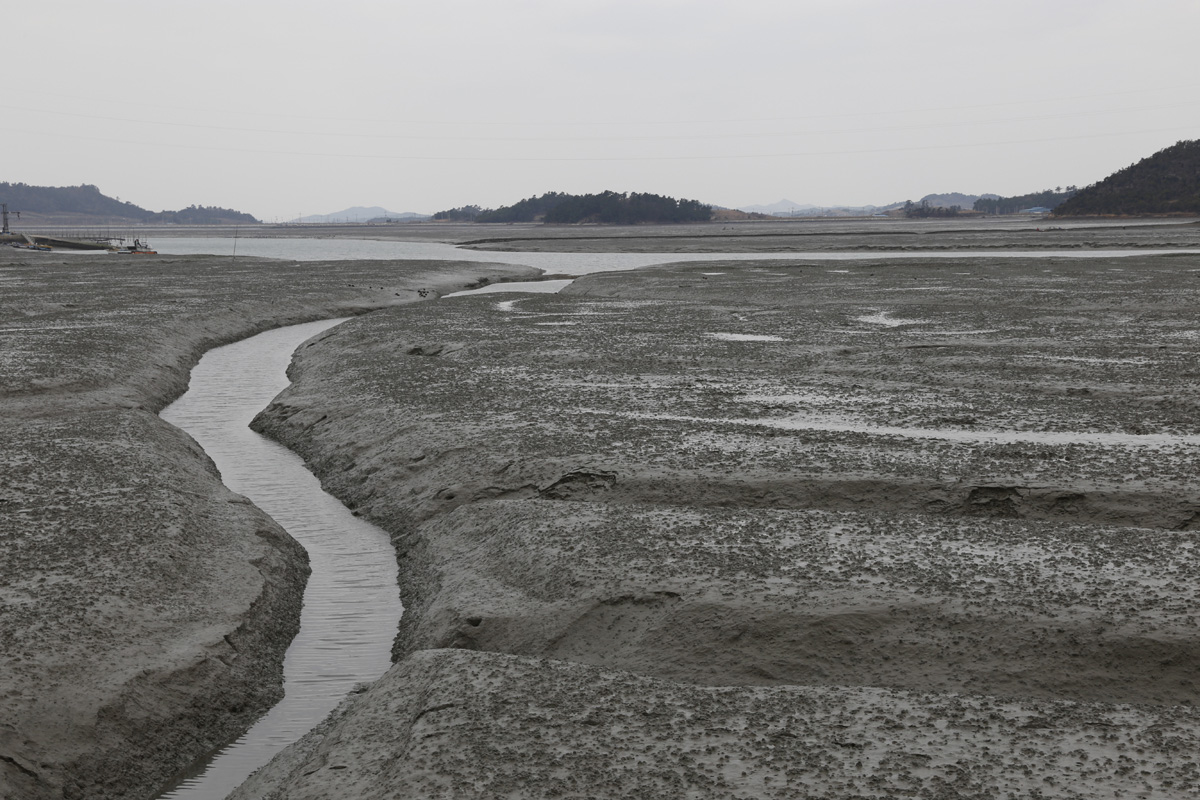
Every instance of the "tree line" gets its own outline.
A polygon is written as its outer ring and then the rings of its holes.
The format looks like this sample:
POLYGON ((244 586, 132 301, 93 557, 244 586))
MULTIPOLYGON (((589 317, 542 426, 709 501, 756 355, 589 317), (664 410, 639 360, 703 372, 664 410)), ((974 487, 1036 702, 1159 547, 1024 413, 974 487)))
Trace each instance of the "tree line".
POLYGON ((178 211, 153 212, 126 201, 104 195, 96 186, 86 184, 68 187, 45 187, 3 182, 0 186, 0 201, 8 204, 10 211, 47 214, 74 214, 146 222, 201 224, 212 223, 258 223, 257 219, 249 214, 225 208, 193 205, 178 211))
POLYGON ((1067 186, 1016 196, 992 198, 981 198, 975 201, 973 208, 976 212, 981 212, 987 214, 1013 214, 1025 209, 1039 207, 1053 209, 1073 196, 1079 190, 1074 186, 1067 186))
POLYGON ((605 191, 597 194, 572 195, 568 193, 552 192, 522 200, 512 205, 493 209, 484 209, 471 205, 437 212, 432 216, 436 220, 489 222, 542 222, 556 224, 600 223, 607 224, 676 223, 709 221, 712 217, 713 207, 695 200, 679 199, 647 193, 623 193, 605 191))
POLYGON ((909 200, 903 205, 903 211, 906 218, 945 218, 958 216, 962 210, 960 205, 953 205, 948 207, 931 205, 927 200, 922 200, 919 204, 909 200))

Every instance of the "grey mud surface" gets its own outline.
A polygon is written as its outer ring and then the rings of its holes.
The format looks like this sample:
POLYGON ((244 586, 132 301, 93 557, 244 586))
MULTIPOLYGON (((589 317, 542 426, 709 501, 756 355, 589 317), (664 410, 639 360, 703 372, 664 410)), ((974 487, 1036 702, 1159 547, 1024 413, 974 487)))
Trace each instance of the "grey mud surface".
POLYGON ((290 387, 254 424, 302 454, 334 495, 394 534, 405 608, 392 671, 243 787, 244 798, 537 797, 1191 797, 1200 791, 1200 636, 1198 630, 1200 503, 1200 255, 1167 257, 681 264, 581 278, 559 296, 479 296, 385 310, 347 323, 298 357, 290 387))
POLYGON ((295 631, 307 568, 304 552, 272 520, 222 486, 211 463, 188 437, 159 419, 156 413, 186 389, 190 369, 205 350, 277 326, 415 302, 486 279, 529 277, 520 267, 446 263, 304 263, 201 257, 128 257, 14 251, 0 247, 0 529, 0 798, 152 798, 179 770, 237 735, 280 695, 281 659, 295 631))
POLYGON ((692 253, 733 252, 806 252, 936 251, 1008 249, 1019 250, 1082 250, 1100 248, 1194 248, 1199 236, 1195 219, 1176 219, 1124 221, 1063 220, 1023 217, 952 220, 908 220, 904 219, 752 221, 697 225, 583 227, 563 226, 519 231, 496 224, 468 239, 460 232, 454 240, 465 247, 482 250, 534 250, 548 252, 665 252, 692 253))

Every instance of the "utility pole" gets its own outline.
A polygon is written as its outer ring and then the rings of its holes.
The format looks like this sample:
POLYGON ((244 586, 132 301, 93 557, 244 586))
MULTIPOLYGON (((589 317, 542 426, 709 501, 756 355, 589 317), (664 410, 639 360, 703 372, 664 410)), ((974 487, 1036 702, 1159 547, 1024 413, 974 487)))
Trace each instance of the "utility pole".
MULTIPOLYGON (((10 234, 9 219, 8 203, 4 203, 0 204, 0 208, 2 208, 2 230, 0 233, 5 234, 10 234)), ((19 220, 20 217, 20 211, 14 213, 19 220)))

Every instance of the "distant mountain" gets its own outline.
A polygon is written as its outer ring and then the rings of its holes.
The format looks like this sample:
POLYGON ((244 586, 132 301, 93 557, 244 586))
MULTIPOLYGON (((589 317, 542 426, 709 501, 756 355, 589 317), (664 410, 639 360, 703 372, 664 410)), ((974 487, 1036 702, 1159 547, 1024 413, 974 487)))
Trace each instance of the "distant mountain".
POLYGON ((1200 214, 1200 139, 1179 142, 1111 175, 1098 183, 1086 187, 1054 209, 1052 213, 1057 216, 1091 215, 1200 214))
POLYGON ((928 194, 917 203, 932 207, 949 208, 956 206, 962 209, 971 210, 978 199, 998 199, 999 195, 991 194, 977 195, 952 192, 941 194, 928 194))
POLYGON ((45 187, 0 182, 0 201, 8 205, 10 212, 19 212, 32 218, 31 222, 42 221, 64 221, 94 224, 132 222, 156 223, 221 224, 235 223, 246 224, 259 222, 253 216, 235 210, 216 207, 193 206, 177 211, 151 212, 132 203, 103 195, 95 185, 84 185, 68 187, 45 187))
POLYGON ((821 206, 804 203, 795 203, 786 199, 778 202, 766 205, 741 206, 737 210, 753 213, 766 214, 777 217, 852 216, 862 216, 874 214, 901 207, 904 203, 894 203, 884 206, 867 205, 863 206, 843 206, 831 205, 821 206))
MULTIPOLYGON (((804 216, 866 216, 896 210, 906 206, 904 201, 878 205, 849 206, 843 205, 816 205, 796 202, 785 199, 772 204, 743 206, 736 210, 752 213, 761 213, 779 217, 804 216)), ((977 195, 952 192, 939 194, 928 194, 915 203, 915 205, 933 208, 951 208, 956 206, 968 211, 979 198, 996 198, 993 194, 977 195)))
POLYGON ((766 220, 773 219, 773 216, 757 212, 746 212, 739 209, 726 208, 714 205, 712 221, 722 221, 720 222, 751 220, 766 220))
POLYGON ((298 219, 303 223, 321 223, 330 224, 334 223, 357 222, 361 223, 370 222, 427 220, 431 216, 412 212, 392 212, 378 206, 366 207, 357 206, 329 214, 304 216, 298 219))
POLYGON ((774 203, 763 205, 740 206, 736 209, 750 213, 758 213, 779 216, 787 216, 796 211, 802 211, 817 208, 816 206, 809 204, 797 203, 786 199, 782 199, 774 203))

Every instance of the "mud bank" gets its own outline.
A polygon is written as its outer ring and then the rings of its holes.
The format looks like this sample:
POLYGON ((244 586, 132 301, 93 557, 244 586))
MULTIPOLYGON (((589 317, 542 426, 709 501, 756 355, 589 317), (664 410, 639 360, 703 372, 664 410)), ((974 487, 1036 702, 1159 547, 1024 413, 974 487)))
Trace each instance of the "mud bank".
POLYGON ((899 691, 865 687, 698 687, 570 663, 458 650, 421 651, 398 665, 303 744, 309 755, 302 768, 280 776, 277 763, 246 783, 230 800, 280 800, 498 797, 531 798, 620 797, 675 798, 1024 797, 1118 798, 1135 796, 1188 797, 1196 785, 1197 718, 1190 708, 1162 709, 899 691))
POLYGON ((28 798, 151 798, 179 769, 238 734, 279 695, 281 658, 295 630, 307 566, 303 551, 266 516, 221 485, 213 465, 190 439, 155 415, 186 388, 189 371, 203 351, 271 327, 412 302, 483 280, 530 275, 523 268, 469 264, 294 264, 248 259, 146 257, 133 263, 113 257, 0 252, 0 412, 5 417, 0 443, 0 796, 28 798))
MULTIPOLYGON (((1121 248, 1196 248, 1200 234, 1193 219, 1135 220, 1059 220, 1031 217, 991 217, 979 219, 941 220, 872 219, 864 220, 808 219, 642 226, 550 226, 460 225, 447 240, 471 249, 552 252, 657 252, 686 253, 824 251, 829 252, 998 250, 1032 250, 1121 248)), ((436 231, 436 225, 418 226, 436 231)))
POLYGON ((391 796, 390 777, 431 796, 628 796, 632 784, 655 796, 863 796, 1040 793, 1046 797, 1189 796, 1200 784, 1190 750, 1198 735, 1195 606, 1200 587, 1194 537, 1197 519, 1200 257, 1073 261, 967 259, 924 263, 678 265, 582 278, 561 295, 505 301, 476 297, 387 311, 349 323, 299 357, 291 386, 254 424, 302 454, 332 493, 394 535, 406 608, 392 673, 254 783, 254 792, 314 798, 334 777, 364 798, 391 796), (613 686, 602 702, 581 687, 613 686), (1171 743, 1140 747, 1170 727, 1171 743))

